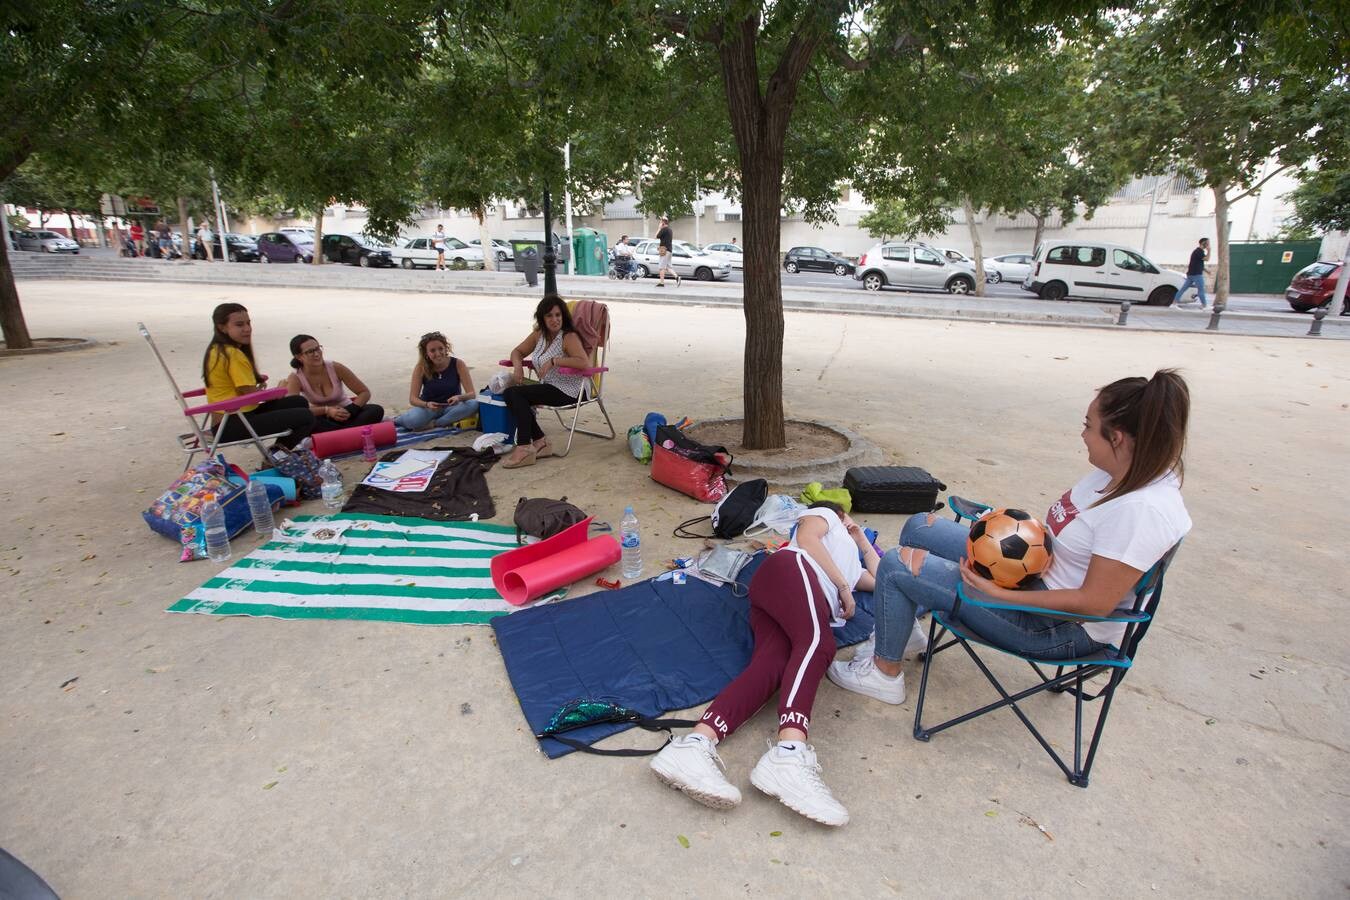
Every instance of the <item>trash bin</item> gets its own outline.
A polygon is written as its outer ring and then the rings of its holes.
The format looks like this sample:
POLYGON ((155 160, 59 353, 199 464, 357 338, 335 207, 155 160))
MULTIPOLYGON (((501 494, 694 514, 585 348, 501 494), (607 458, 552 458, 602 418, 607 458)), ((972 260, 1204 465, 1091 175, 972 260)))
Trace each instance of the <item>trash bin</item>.
POLYGON ((607 267, 607 237, 605 233, 589 228, 579 228, 574 230, 572 239, 573 255, 575 262, 575 274, 582 275, 605 276, 607 267))
POLYGON ((528 285, 532 287, 537 285, 537 280, 542 264, 542 260, 539 253, 539 242, 512 242, 514 257, 514 264, 516 271, 524 273, 528 285))

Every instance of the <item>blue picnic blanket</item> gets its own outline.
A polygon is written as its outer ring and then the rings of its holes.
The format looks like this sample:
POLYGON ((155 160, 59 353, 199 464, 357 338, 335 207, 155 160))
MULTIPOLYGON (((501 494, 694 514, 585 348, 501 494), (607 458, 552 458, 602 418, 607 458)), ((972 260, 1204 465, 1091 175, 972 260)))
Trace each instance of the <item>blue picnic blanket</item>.
MULTIPOLYGON (((718 587, 690 577, 683 585, 649 579, 615 591, 605 591, 496 618, 491 622, 512 684, 532 734, 538 735, 563 705, 575 699, 606 699, 650 717, 707 703, 747 666, 753 649, 748 597, 735 595, 730 586, 718 587)), ((858 592, 858 612, 843 628, 833 629, 838 647, 863 641, 873 630, 870 593, 858 592)), ((569 738, 589 745, 633 725, 608 723, 567 732, 569 738)), ((572 748, 546 737, 539 744, 550 759, 572 752, 572 748)), ((765 555, 758 553, 738 576, 745 586, 765 555)))

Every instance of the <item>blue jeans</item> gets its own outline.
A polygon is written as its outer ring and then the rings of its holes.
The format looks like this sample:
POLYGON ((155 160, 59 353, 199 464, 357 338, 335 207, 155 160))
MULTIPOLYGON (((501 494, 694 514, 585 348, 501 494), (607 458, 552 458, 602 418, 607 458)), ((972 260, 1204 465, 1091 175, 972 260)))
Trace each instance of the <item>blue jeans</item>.
POLYGON ((1207 305, 1207 298, 1205 285, 1204 274, 1198 275, 1188 275, 1184 283, 1178 290, 1174 299, 1174 303, 1181 303, 1183 295, 1192 287, 1196 288, 1200 305, 1204 309, 1207 305))
MULTIPOLYGON (((968 529, 962 524, 927 514, 913 515, 902 528, 899 545, 928 551, 916 575, 899 557, 899 549, 888 551, 882 558, 876 578, 873 607, 876 617, 876 656, 892 662, 900 662, 919 608, 950 612, 955 604, 957 587, 960 582, 960 562, 965 556, 968 529)), ((1090 638, 1078 623, 1020 611, 979 608, 962 604, 959 622, 984 640, 1009 650, 1048 659, 1069 659, 1095 652, 1105 646, 1090 638)))
POLYGON ((441 428, 450 427, 456 422, 474 415, 478 409, 478 399, 470 399, 448 407, 442 410, 433 410, 423 407, 411 407, 394 419, 395 425, 409 431, 419 431, 430 427, 441 428))

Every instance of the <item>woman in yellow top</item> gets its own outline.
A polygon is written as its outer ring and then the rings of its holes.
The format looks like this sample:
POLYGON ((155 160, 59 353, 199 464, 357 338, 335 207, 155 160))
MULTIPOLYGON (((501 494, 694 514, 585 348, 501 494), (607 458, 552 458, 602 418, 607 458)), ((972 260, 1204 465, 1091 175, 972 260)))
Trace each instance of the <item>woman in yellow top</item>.
MULTIPOLYGON (((251 324, 247 309, 241 304, 225 303, 217 306, 212 314, 213 335, 203 357, 202 372, 208 403, 216 403, 267 388, 266 381, 257 373, 251 343, 251 324)), ((290 450, 313 431, 316 420, 304 396, 288 396, 243 408, 227 422, 222 437, 224 441, 244 440, 250 437, 240 416, 246 419, 259 436, 290 430, 275 443, 290 450)), ((215 414, 214 421, 219 422, 220 414, 215 414)))

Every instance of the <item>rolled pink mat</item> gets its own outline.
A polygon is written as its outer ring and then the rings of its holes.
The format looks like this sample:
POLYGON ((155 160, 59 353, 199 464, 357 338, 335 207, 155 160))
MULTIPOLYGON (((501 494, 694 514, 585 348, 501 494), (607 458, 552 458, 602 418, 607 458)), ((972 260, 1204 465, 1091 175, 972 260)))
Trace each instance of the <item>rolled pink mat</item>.
MULTIPOLYGON (((362 431, 365 426, 354 426, 338 430, 316 433, 312 435, 312 449, 317 457, 324 458, 338 454, 361 449, 363 444, 362 431)), ((390 446, 396 443, 396 429, 393 420, 386 420, 371 426, 376 447, 390 446)))
POLYGON ((590 517, 547 539, 508 551, 493 558, 490 567, 494 587, 507 602, 517 606, 530 602, 556 588, 569 584, 612 565, 621 559, 621 547, 612 535, 603 535, 587 539, 590 517))

